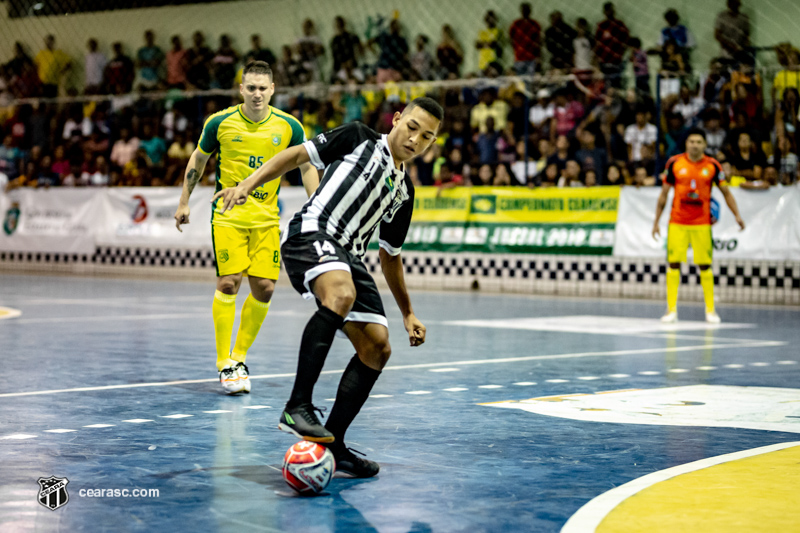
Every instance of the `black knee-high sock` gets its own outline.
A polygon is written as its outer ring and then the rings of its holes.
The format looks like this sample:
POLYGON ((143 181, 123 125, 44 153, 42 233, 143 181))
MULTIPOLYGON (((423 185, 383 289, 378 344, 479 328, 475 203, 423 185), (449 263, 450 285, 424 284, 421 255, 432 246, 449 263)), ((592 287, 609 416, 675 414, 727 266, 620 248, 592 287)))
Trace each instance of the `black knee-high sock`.
POLYGON ((345 433, 367 399, 376 381, 382 372, 367 366, 359 359, 358 355, 354 355, 343 374, 338 389, 336 399, 326 424, 326 429, 334 434, 337 444, 343 444, 345 433))
POLYGON ((324 365, 326 357, 333 342, 336 331, 342 327, 345 319, 326 307, 320 307, 308 322, 303 334, 300 350, 296 378, 290 399, 287 403, 287 407, 293 407, 303 403, 311 403, 314 386, 324 365))

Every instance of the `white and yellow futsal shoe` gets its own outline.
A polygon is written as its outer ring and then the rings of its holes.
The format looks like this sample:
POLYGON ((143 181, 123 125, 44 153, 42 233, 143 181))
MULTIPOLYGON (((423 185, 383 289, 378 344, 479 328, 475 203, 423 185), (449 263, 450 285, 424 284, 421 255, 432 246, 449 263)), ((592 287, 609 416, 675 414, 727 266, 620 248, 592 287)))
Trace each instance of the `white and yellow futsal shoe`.
POLYGON ((219 376, 221 385, 224 391, 229 394, 236 394, 244 391, 245 385, 244 385, 236 368, 234 368, 230 365, 226 365, 223 369, 219 371, 219 376))
POLYGON ((660 321, 663 323, 676 323, 678 320, 678 316, 677 311, 668 311, 666 314, 661 317, 660 321))
POLYGON ((243 386, 242 392, 250 393, 251 389, 251 383, 249 377, 249 370, 247 366, 243 363, 239 362, 234 368, 239 378, 240 382, 243 386))
POLYGON ((706 322, 712 324, 717 324, 721 323, 721 319, 718 314, 714 311, 710 311, 712 312, 706 312, 706 322))

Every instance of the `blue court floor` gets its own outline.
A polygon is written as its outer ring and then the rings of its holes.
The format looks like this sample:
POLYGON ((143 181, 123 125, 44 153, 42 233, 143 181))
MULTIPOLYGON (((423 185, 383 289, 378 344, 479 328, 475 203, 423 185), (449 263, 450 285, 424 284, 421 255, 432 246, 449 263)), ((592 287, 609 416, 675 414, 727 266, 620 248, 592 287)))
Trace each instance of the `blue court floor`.
MULTIPOLYGON (((213 283, 64 277, 0 275, 0 307, 22 311, 21 316, 0 320, 0 344, 5 371, 0 386, 0 532, 200 531, 309 532, 557 532, 585 503, 614 488, 653 472, 734 452, 800 440, 800 398, 793 400, 800 382, 800 312, 797 308, 720 306, 724 328, 707 329, 699 304, 681 304, 679 325, 665 329, 656 321, 664 311, 663 302, 541 297, 443 292, 411 292, 416 314, 429 329, 424 347, 411 348, 390 294, 384 294, 394 352, 368 402, 348 433, 348 444, 382 464, 379 476, 369 480, 334 479, 322 497, 298 497, 281 479, 283 453, 296 439, 277 430, 278 417, 291 389, 301 331, 315 307, 284 285, 278 287, 269 316, 247 360, 253 380, 250 395, 225 396, 217 383, 211 313, 213 283), (39 477, 68 478, 69 502, 52 512, 38 502, 39 477), (88 497, 98 489, 157 489, 158 497, 88 497), (663 392, 678 402, 658 402, 663 392)), ((331 407, 340 375, 353 353, 346 339, 336 339, 315 392, 315 404, 331 407)))

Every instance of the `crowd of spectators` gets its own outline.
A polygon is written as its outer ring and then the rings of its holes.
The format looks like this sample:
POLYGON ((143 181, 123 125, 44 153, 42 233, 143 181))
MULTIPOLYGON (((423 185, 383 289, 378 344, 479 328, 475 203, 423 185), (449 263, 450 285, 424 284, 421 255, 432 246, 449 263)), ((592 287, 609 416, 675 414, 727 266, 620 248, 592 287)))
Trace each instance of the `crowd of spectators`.
MULTIPOLYGON (((519 15, 506 25, 492 9, 483 14, 483 26, 469 45, 462 44, 452 27, 445 23, 435 48, 427 35, 416 35, 410 42, 398 17, 371 24, 364 39, 355 34, 341 15, 333 20, 335 35, 326 48, 312 19, 303 21, 300 39, 281 47, 280 58, 261 44, 260 35, 252 35, 247 52, 237 52, 229 35, 220 35, 217 50, 208 47, 203 32, 195 31, 186 50, 181 36, 172 36, 170 50, 161 50, 152 31, 145 31, 142 44, 131 57, 126 43, 115 42, 109 58, 90 37, 83 61, 83 95, 110 95, 103 99, 64 104, 45 100, 13 106, 14 99, 79 94, 64 81, 76 68, 76 61, 58 48, 55 37, 46 36, 43 49, 32 58, 18 42, 12 59, 0 68, 0 187, 178 185, 205 118, 238 100, 225 95, 186 96, 186 91, 238 88, 242 66, 252 59, 272 64, 277 89, 272 104, 299 117, 308 136, 357 119, 384 133, 391 128, 391 116, 413 98, 425 94, 440 99, 447 116, 438 143, 411 167, 412 178, 421 185, 517 185, 534 186, 656 185, 667 158, 683 151, 686 132, 697 125, 707 133, 708 153, 723 162, 726 172, 745 187, 760 188, 797 182, 800 103, 800 51, 786 42, 774 48, 781 68, 773 78, 771 98, 765 99, 763 82, 749 38, 751 25, 738 0, 728 0, 728 8, 714 20, 714 34, 720 49, 705 71, 697 72, 691 58, 697 42, 674 8, 666 11, 664 28, 649 40, 657 45, 646 50, 607 1, 602 8, 603 18, 593 29, 585 18, 574 19, 574 27, 558 10, 550 13, 547 28, 536 19, 529 3, 521 3, 519 15), (281 92, 286 87, 303 87, 323 83, 326 90, 281 92), (473 54, 478 71, 463 72, 466 54, 473 54), (431 84, 431 80, 464 80, 460 85, 431 84), (148 97, 153 90, 166 97, 148 97)), ((213 183, 215 164, 210 163, 208 180, 213 183)))

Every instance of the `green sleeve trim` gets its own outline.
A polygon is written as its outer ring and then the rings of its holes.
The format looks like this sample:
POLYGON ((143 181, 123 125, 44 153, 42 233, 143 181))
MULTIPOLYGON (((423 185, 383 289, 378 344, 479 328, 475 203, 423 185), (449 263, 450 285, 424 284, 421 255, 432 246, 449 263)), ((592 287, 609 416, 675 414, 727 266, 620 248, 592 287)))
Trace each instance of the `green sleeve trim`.
POLYGON ((306 140, 304 128, 294 116, 281 112, 276 112, 275 115, 286 121, 291 126, 292 135, 289 146, 297 146, 303 144, 306 140))
POLYGON ((232 111, 226 110, 222 112, 212 115, 205 123, 200 139, 198 143, 198 147, 204 154, 209 155, 219 148, 219 143, 217 135, 220 124, 228 117, 236 113, 236 108, 232 111))

